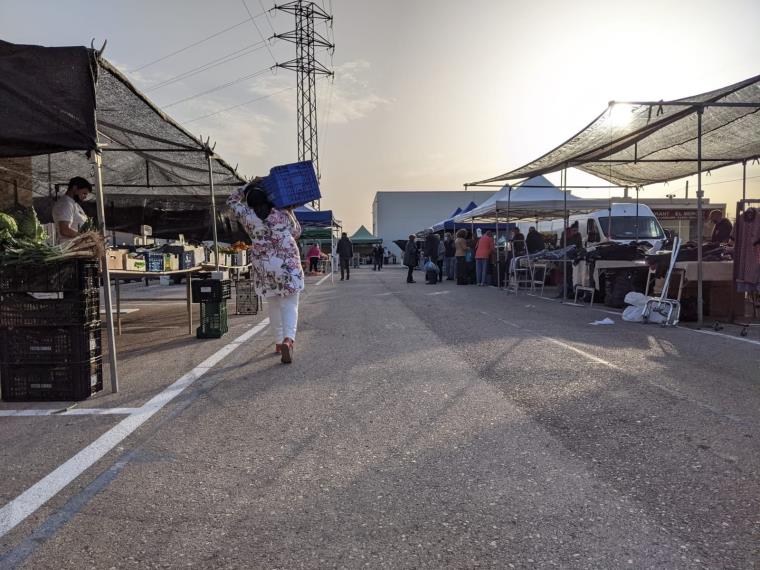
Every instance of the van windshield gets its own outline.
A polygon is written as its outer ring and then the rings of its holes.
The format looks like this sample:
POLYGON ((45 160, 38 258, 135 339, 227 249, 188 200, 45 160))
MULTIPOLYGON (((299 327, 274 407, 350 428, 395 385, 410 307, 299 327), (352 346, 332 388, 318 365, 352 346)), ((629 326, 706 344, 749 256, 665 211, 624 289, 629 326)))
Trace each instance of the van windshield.
POLYGON ((664 234, 660 225, 654 216, 613 216, 611 230, 609 224, 610 217, 601 217, 598 219, 600 227, 603 233, 607 235, 609 239, 618 240, 634 240, 638 238, 639 240, 654 239, 664 239, 664 234))

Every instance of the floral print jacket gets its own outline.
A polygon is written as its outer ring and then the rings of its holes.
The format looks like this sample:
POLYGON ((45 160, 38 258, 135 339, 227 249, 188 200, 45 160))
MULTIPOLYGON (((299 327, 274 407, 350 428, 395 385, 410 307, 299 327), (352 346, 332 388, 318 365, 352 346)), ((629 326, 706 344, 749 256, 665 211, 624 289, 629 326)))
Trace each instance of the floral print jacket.
POLYGON ((284 210, 273 208, 266 220, 262 221, 244 201, 244 187, 240 187, 229 196, 227 203, 234 215, 243 226, 251 239, 252 276, 257 293, 266 297, 294 295, 304 289, 304 276, 296 240, 301 235, 301 228, 294 215, 284 210))

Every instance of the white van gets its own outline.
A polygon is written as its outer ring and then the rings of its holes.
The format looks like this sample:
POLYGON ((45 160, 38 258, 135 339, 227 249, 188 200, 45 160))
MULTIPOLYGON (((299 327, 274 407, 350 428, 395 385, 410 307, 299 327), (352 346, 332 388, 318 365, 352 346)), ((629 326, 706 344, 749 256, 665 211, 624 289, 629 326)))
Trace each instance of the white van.
MULTIPOLYGON (((650 243, 656 249, 660 249, 665 238, 664 231, 651 209, 647 205, 631 203, 613 203, 610 209, 599 210, 585 214, 569 216, 569 226, 577 222, 580 234, 582 235, 584 246, 590 246, 609 241, 621 243, 629 243, 633 241, 644 241, 650 243)), ((538 225, 528 222, 519 222, 520 229, 525 235, 530 226, 536 226, 539 232, 556 234, 559 241, 565 226, 563 218, 547 221, 539 221, 538 225)))

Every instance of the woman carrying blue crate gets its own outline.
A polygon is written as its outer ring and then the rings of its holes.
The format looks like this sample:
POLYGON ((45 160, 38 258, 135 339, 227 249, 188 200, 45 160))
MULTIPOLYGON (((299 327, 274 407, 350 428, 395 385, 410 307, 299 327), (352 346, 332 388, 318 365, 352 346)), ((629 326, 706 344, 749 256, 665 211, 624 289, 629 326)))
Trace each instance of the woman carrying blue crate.
POLYGON ((247 185, 234 191, 227 200, 227 204, 252 240, 251 254, 252 277, 257 293, 266 298, 269 306, 270 323, 275 335, 275 352, 281 354, 282 363, 292 363, 297 326, 299 297, 304 287, 304 276, 296 240, 300 237, 301 228, 291 208, 275 208, 262 187, 262 179, 257 178, 247 185))

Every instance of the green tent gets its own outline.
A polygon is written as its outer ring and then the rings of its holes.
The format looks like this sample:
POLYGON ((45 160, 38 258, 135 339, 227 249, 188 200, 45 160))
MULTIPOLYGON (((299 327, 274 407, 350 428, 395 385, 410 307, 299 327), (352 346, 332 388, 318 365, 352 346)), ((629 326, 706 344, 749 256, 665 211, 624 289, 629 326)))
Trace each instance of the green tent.
POLYGON ((365 226, 362 225, 350 238, 351 242, 355 245, 363 245, 382 244, 383 240, 375 236, 367 230, 365 226))

